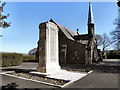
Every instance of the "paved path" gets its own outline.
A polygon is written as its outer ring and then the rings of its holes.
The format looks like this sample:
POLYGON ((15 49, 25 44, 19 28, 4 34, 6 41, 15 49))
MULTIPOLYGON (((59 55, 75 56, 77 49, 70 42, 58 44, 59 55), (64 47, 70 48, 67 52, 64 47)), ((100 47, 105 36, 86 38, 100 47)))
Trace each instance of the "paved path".
POLYGON ((29 69, 36 69, 38 65, 38 63, 32 62, 26 62, 22 63, 21 67, 18 68, 29 69))

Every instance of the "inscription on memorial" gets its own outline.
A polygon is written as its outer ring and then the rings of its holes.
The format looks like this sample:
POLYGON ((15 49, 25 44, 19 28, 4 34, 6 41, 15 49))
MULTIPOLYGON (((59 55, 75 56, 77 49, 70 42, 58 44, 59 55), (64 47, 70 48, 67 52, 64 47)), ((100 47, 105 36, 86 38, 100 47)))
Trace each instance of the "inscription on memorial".
POLYGON ((56 32, 55 31, 51 29, 50 32, 50 39, 51 37, 50 42, 50 58, 51 62, 55 62, 56 60, 56 32))

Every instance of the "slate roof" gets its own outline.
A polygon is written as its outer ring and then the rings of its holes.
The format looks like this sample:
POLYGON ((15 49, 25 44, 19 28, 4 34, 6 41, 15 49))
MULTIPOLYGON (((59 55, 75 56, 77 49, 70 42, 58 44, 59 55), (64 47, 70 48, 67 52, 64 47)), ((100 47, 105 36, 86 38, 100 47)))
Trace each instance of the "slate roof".
POLYGON ((89 39, 89 35, 88 34, 84 34, 82 35, 78 35, 74 36, 74 39, 77 40, 88 40, 89 39))
POLYGON ((88 34, 84 34, 82 35, 78 35, 74 36, 74 39, 78 42, 84 44, 88 44, 89 39, 89 35, 88 34))
POLYGON ((55 23, 58 27, 64 34, 67 38, 71 40, 76 41, 83 44, 88 44, 89 38, 88 34, 79 35, 75 32, 69 29, 68 29, 65 27, 55 22, 51 19, 50 22, 51 22, 55 23))
POLYGON ((72 30, 66 28, 61 25, 57 24, 60 29, 65 35, 68 39, 74 40, 73 36, 74 37, 76 34, 77 36, 77 33, 72 31, 72 30))
POLYGON ((79 35, 77 33, 69 29, 68 29, 61 25, 55 22, 51 19, 50 22, 51 22, 55 23, 58 27, 64 34, 68 39, 73 40, 75 41, 73 37, 76 35, 79 35))

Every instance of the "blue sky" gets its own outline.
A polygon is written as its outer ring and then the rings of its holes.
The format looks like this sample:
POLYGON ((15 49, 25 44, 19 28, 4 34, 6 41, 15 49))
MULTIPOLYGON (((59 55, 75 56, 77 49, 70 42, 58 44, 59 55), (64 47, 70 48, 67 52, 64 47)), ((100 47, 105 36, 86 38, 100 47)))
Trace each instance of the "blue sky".
MULTIPOLYGON (((10 22, 11 22, 11 27, 2 30, 2 36, 3 34, 2 41, 2 51, 7 52, 13 52, 24 53, 28 53, 30 49, 37 47, 37 42, 39 38, 39 24, 43 22, 48 21, 52 18, 54 21, 76 32, 76 29, 79 28, 79 33, 82 34, 86 34, 87 32, 87 26, 89 2, 45 2, 7 2, 7 3, 4 9, 4 13, 2 14, 6 14, 9 13, 10 15, 7 21, 10 22)), ((95 33, 97 34, 101 34, 105 33, 109 34, 115 27, 115 25, 113 25, 114 20, 118 17, 118 9, 116 3, 117 2, 92 2, 92 8, 94 17, 95 27, 95 33)))

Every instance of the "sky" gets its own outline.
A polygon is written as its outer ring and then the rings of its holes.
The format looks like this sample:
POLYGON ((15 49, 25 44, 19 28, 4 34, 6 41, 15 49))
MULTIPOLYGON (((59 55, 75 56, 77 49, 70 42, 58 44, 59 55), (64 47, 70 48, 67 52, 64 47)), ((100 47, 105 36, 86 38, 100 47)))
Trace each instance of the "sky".
MULTIPOLYGON (((12 52, 23 53, 27 53, 32 49, 37 47, 37 43, 39 39, 39 24, 43 22, 49 21, 51 19, 63 26, 72 30, 76 32, 76 30, 78 27, 80 35, 81 34, 87 34, 87 24, 88 18, 89 2, 7 2, 6 6, 4 8, 4 13, 5 15, 9 13, 10 15, 6 21, 9 22, 11 22, 11 26, 9 28, 3 29, 2 28, 2 33, 3 37, 1 38, 0 38, 2 41, 2 51, 5 52, 12 52)), ((113 24, 115 20, 118 16, 118 10, 116 2, 92 2, 92 7, 95 25, 95 34, 101 34, 106 33, 109 35, 110 32, 115 29, 115 25, 113 25, 113 24)))

